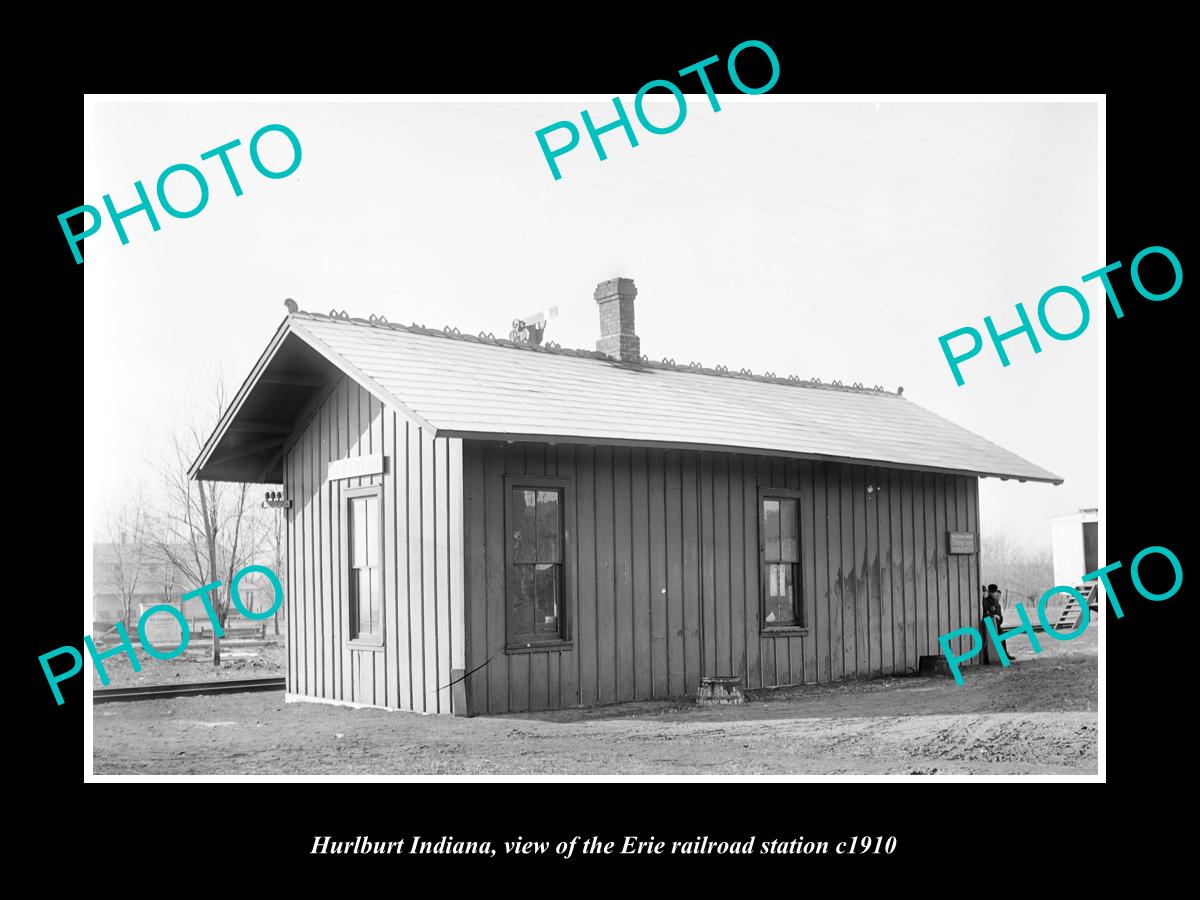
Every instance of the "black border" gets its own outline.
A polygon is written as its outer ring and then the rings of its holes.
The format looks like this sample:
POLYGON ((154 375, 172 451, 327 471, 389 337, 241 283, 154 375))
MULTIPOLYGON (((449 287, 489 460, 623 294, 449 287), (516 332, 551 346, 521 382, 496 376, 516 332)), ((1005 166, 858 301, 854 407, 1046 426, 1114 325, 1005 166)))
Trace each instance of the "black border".
MULTIPOLYGON (((972 29, 906 8, 865 22, 775 21, 770 28, 727 25, 659 32, 603 8, 594 14, 614 19, 610 34, 567 26, 560 13, 549 10, 531 31, 472 30, 363 37, 361 23, 331 22, 322 38, 269 42, 233 68, 191 67, 181 72, 167 59, 92 72, 89 90, 147 90, 148 84, 112 84, 154 74, 157 90, 353 91, 370 88, 408 92, 632 93, 645 81, 729 48, 749 35, 772 44, 782 64, 776 91, 1093 91, 1109 89, 1107 116, 1107 253, 1097 266, 1120 259, 1127 268, 1114 279, 1127 313, 1119 322, 1108 310, 1106 558, 1127 564, 1113 577, 1126 617, 1107 622, 1107 780, 1137 787, 1143 801, 1191 770, 1190 744, 1179 745, 1192 701, 1186 590, 1157 605, 1137 598, 1128 579, 1128 561, 1145 545, 1169 546, 1190 573, 1185 516, 1189 503, 1191 382, 1187 286, 1168 302, 1142 302, 1127 283, 1128 262, 1143 246, 1169 246, 1188 271, 1184 226, 1192 149, 1181 133, 1191 113, 1175 70, 1193 54, 1173 47, 1169 23, 1150 36, 1133 20, 1117 29, 1101 12, 1090 25, 1076 12, 1004 10, 972 29), (356 53, 344 69, 327 63, 350 54, 319 51, 346 45, 349 36, 356 53)), ((1120 805, 1105 810, 1094 800, 1060 806, 1061 786, 1025 784, 920 786, 838 785, 775 785, 767 792, 748 784, 632 785, 561 784, 553 789, 564 801, 549 812, 506 803, 528 788, 478 784, 406 784, 385 792, 397 802, 365 811, 344 792, 293 784, 266 802, 241 852, 269 862, 284 883, 320 870, 343 881, 347 868, 406 873, 416 866, 431 874, 491 873, 502 863, 443 857, 311 857, 312 834, 397 836, 451 834, 463 839, 557 839, 575 834, 736 837, 897 834, 900 847, 892 857, 754 857, 752 873, 735 871, 738 858, 578 858, 572 861, 506 859, 504 867, 534 873, 611 867, 619 877, 639 871, 672 869, 672 877, 721 870, 740 878, 840 870, 850 877, 911 871, 932 889, 981 890, 995 880, 1020 885, 1022 867, 1043 867, 1043 879, 1056 877, 1048 861, 1052 843, 1087 858, 1101 846, 1126 856, 1138 832, 1166 859, 1172 837, 1143 811, 1124 821, 1120 805), (433 790, 439 803, 413 802, 433 790)), ((62 684, 66 704, 56 708, 35 656, 64 644, 80 647, 80 618, 73 588, 64 598, 35 596, 14 681, 37 821, 22 843, 54 839, 69 856, 121 838, 121 803, 92 794, 88 802, 113 804, 104 825, 81 816, 66 824, 65 790, 81 780, 82 678, 62 684)), ((41 258, 37 308, 41 323, 71 324, 70 304, 83 295, 83 267, 74 265, 54 216, 83 202, 78 179, 81 93, 61 85, 22 103, 16 114, 38 127, 37 147, 18 187, 27 192, 19 222, 36 224, 30 245, 41 258)), ((137 833, 154 833, 182 788, 163 785, 133 817, 137 833)), ((48 392, 35 392, 42 402, 15 412, 42 426, 50 467, 66 466, 67 444, 46 426, 48 392)), ((226 814, 198 799, 178 835, 227 835, 226 814)), ((139 37, 111 29, 87 34, 105 46, 139 46, 139 37)), ((63 46, 54 58, 92 59, 96 50, 63 46)), ((159 871, 178 873, 177 858, 164 853, 159 871)), ((50 521, 22 532, 59 533, 50 521)), ((246 785, 238 793, 260 797, 261 789, 246 785)), ((142 876, 154 854, 141 854, 142 876)))

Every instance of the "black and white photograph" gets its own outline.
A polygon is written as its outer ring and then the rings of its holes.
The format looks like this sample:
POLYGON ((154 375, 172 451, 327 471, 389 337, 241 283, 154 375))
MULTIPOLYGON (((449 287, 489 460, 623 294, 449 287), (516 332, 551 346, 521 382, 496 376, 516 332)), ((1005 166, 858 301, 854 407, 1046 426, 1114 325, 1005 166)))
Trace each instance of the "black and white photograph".
MULTIPOLYGON (((1103 398, 1105 312, 1169 295, 1178 259, 1161 246, 1104 273, 1104 96, 795 95, 769 89, 773 55, 753 44, 697 75, 646 65, 647 92, 627 95, 87 96, 83 206, 61 219, 65 263, 84 267, 86 641, 43 662, 48 699, 70 678, 85 681, 88 780, 260 776, 278 779, 528 778, 966 779, 1011 776, 1098 781, 1105 631, 1115 620, 1106 592, 1103 398)), ((1171 556, 1155 552, 1137 563, 1159 595, 1170 589, 1171 556)))

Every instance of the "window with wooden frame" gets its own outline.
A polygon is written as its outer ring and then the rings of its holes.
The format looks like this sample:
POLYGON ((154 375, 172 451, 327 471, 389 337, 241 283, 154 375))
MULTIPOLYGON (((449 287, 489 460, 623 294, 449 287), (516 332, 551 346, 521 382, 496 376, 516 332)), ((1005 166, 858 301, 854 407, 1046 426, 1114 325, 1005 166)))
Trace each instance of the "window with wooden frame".
POLYGON ((513 652, 560 647, 570 642, 566 588, 569 581, 566 562, 568 558, 565 515, 569 486, 567 479, 508 476, 505 480, 507 515, 506 568, 506 650, 513 652))
POLYGON ((801 586, 800 525, 801 496, 799 491, 780 489, 760 489, 759 494, 760 521, 759 525, 762 595, 761 623, 764 631, 776 629, 795 630, 806 627, 801 586))
POLYGON ((383 609, 383 595, 382 488, 378 485, 348 489, 343 492, 343 526, 347 579, 347 594, 349 606, 348 634, 351 643, 380 647, 384 644, 383 609))

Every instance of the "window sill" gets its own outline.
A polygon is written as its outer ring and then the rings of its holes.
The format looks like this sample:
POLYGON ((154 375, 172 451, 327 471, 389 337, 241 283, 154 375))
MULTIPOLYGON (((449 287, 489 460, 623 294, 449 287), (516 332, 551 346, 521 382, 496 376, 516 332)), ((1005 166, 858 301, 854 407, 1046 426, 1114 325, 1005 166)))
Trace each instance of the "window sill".
POLYGON ((779 626, 777 627, 763 627, 761 630, 761 637, 800 635, 807 635, 809 632, 809 628, 804 626, 779 626))
POLYGON ((510 654, 544 652, 568 650, 573 650, 573 641, 569 640, 565 641, 558 640, 524 644, 506 644, 505 653, 510 654))
POLYGON ((354 650, 378 652, 384 652, 385 648, 384 643, 369 643, 353 640, 345 641, 345 646, 349 649, 354 650))

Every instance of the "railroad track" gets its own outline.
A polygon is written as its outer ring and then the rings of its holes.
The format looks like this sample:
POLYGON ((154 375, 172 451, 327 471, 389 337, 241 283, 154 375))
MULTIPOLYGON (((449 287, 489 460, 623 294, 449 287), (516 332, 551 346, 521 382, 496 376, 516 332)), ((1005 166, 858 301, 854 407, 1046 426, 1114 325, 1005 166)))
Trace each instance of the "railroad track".
POLYGON ((231 679, 208 682, 155 685, 149 685, 127 688, 97 688, 93 690, 93 703, 130 701, 231 693, 285 690, 285 677, 279 677, 235 680, 231 679))

